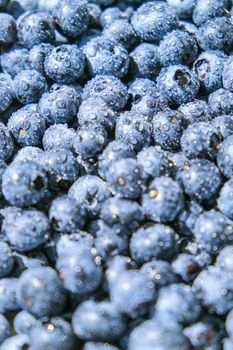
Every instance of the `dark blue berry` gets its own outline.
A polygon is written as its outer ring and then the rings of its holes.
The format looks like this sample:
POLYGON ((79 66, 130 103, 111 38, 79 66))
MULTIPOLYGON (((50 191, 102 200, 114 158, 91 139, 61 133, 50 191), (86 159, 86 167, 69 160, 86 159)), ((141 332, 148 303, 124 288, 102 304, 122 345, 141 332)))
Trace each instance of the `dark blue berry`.
POLYGON ((6 13, 0 13, 0 20, 1 24, 0 31, 0 42, 1 46, 13 44, 15 40, 16 42, 16 24, 14 18, 10 15, 6 13))
POLYGON ((34 70, 36 70, 41 73, 44 74, 44 65, 45 59, 50 52, 52 51, 53 47, 51 44, 47 43, 43 43, 33 46, 29 52, 28 61, 30 65, 30 67, 34 70))
POLYGON ((232 168, 233 160, 233 135, 232 135, 228 137, 222 143, 217 156, 217 163, 220 170, 227 178, 232 178, 233 176, 233 166, 232 168))

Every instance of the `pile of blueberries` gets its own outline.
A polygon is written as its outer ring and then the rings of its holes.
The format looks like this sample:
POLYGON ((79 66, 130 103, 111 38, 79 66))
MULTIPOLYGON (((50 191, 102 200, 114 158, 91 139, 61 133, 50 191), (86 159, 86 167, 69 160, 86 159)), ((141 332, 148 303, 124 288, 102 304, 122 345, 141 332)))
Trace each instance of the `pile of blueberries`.
POLYGON ((0 350, 233 350, 233 0, 169 0, 163 1, 125 0, 0 0, 0 226, 0 350))

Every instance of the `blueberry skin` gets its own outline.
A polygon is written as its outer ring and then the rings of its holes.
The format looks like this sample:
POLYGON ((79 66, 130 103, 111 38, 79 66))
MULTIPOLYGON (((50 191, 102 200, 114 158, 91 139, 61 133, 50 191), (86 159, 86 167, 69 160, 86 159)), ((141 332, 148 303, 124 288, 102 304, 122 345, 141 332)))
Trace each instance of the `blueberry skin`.
POLYGON ((140 206, 137 202, 114 197, 106 200, 103 204, 101 211, 100 217, 106 224, 110 226, 121 225, 127 229, 133 231, 137 229, 144 220, 144 215, 140 206))
POLYGON ((43 156, 44 152, 41 148, 37 147, 30 146, 26 146, 22 148, 21 148, 16 155, 13 160, 15 163, 16 161, 21 162, 34 161, 39 162, 40 160, 43 156))
POLYGON ((166 111, 159 112, 154 116, 153 121, 153 134, 155 143, 160 145, 163 150, 168 151, 174 151, 180 149, 180 141, 184 130, 187 125, 187 122, 184 117, 182 113, 178 111, 168 110, 164 110, 166 111))
POLYGON ((142 227, 132 234, 130 242, 130 251, 132 259, 138 264, 140 265, 153 260, 157 259, 170 260, 175 253, 177 249, 177 236, 174 230, 170 227, 165 225, 159 224, 154 224, 154 225, 142 227))
POLYGON ((175 273, 181 277, 183 281, 187 283, 191 283, 198 274, 200 269, 200 267, 196 258, 196 257, 190 254, 181 253, 178 256, 172 263, 172 267, 175 273))
POLYGON ((233 65, 233 61, 230 56, 226 61, 225 61, 223 70, 222 75, 223 87, 228 90, 232 92, 233 92, 233 80, 232 71, 233 65))
POLYGON ((4 315, 0 314, 0 344, 2 344, 5 339, 9 337, 10 337, 11 333, 11 330, 10 325, 7 319, 4 315))
POLYGON ((145 174, 146 178, 161 177, 159 176, 168 175, 170 172, 170 165, 168 153, 165 151, 159 146, 151 146, 149 147, 144 149, 137 154, 137 158, 138 164, 142 167, 143 171, 145 174))
POLYGON ((180 214, 177 219, 178 227, 178 231, 184 235, 189 237, 193 237, 193 230, 195 222, 197 218, 204 210, 204 208, 197 201, 193 200, 189 201, 191 202, 186 202, 186 206, 182 212, 180 214))
POLYGON ((47 182, 48 182, 45 171, 42 166, 34 161, 28 161, 22 163, 18 162, 14 162, 9 165, 3 174, 2 183, 2 191, 5 198, 11 205, 15 205, 20 207, 27 206, 36 205, 40 200, 44 198, 47 190, 47 182))
POLYGON ((218 148, 221 141, 221 135, 219 135, 216 129, 211 125, 207 122, 199 122, 189 125, 188 128, 184 132, 181 138, 181 149, 189 159, 195 158, 207 158, 214 159, 218 152, 218 148))
POLYGON ((146 263, 142 265, 141 270, 143 273, 147 274, 150 279, 153 283, 156 290, 160 290, 159 289, 171 284, 175 283, 178 281, 178 277, 175 273, 170 263, 166 261, 160 260, 154 260, 146 263))
POLYGON ((200 85, 197 75, 193 72, 187 67, 183 65, 174 65, 169 67, 162 69, 157 79, 157 87, 161 94, 166 97, 171 106, 178 106, 184 103, 191 102, 197 94, 199 89, 200 85))
MULTIPOLYGON (((13 256, 12 251, 9 245, 3 241, 0 241, 0 253, 1 251, 0 260, 0 277, 2 278, 7 276, 8 275, 9 275, 13 268, 14 264, 14 260, 13 256)), ((0 342, 1 344, 1 339, 0 342)), ((1 335, 1 331, 0 333, 1 335)))
POLYGON ((1 89, 0 94, 0 113, 4 112, 5 111, 9 108, 12 103, 15 96, 13 87, 13 83, 11 79, 10 75, 4 73, 0 73, 0 85, 1 89))
POLYGON ((108 170, 113 163, 117 160, 127 158, 131 158, 135 157, 135 153, 133 149, 132 149, 127 145, 119 141, 114 141, 110 142, 99 156, 98 159, 99 160, 98 167, 98 172, 100 176, 104 179, 106 179, 106 175, 108 170))
POLYGON ((226 338, 224 339, 223 340, 223 344, 224 350, 230 350, 232 348, 233 344, 233 340, 230 338, 226 338))
POLYGON ((233 28, 233 24, 231 22, 230 18, 226 17, 220 17, 209 20, 201 26, 199 28, 197 36, 198 43, 201 48, 206 51, 211 50, 218 50, 222 51, 227 52, 232 48, 233 42, 232 38, 230 34, 233 28))
POLYGON ((212 112, 216 116, 224 114, 231 114, 231 113, 233 106, 233 93, 225 89, 221 88, 220 88, 209 95, 208 100, 209 105, 212 112))
POLYGON ((83 74, 85 65, 85 57, 81 50, 75 45, 68 45, 64 44, 55 48, 46 56, 44 64, 44 68, 46 73, 53 81, 65 83, 71 83, 76 81, 83 74))
POLYGON ((45 12, 37 11, 30 11, 24 13, 17 21, 17 31, 19 42, 24 46, 29 49, 36 45, 43 43, 49 42, 53 42, 55 38, 55 29, 53 17, 49 13, 45 12))
POLYGON ((16 298, 16 290, 18 283, 18 279, 16 278, 11 277, 9 278, 1 278, 0 281, 0 287, 1 291, 0 300, 0 312, 5 315, 18 311, 20 307, 16 298))
POLYGON ((217 132, 221 137, 223 140, 227 138, 229 136, 233 134, 233 120, 232 116, 228 115, 222 115, 213 119, 212 123, 213 127, 217 130, 217 132))
POLYGON ((14 150, 14 146, 12 138, 8 130, 4 124, 0 122, 0 158, 5 161, 9 160, 9 159, 12 155, 14 150))
POLYGON ((13 113, 8 121, 7 125, 8 129, 12 135, 17 144, 23 147, 28 146, 38 146, 41 144, 42 138, 46 129, 46 124, 45 120, 37 111, 37 105, 29 104, 13 113))
POLYGON ((54 350, 72 350, 76 348, 77 344, 77 340, 70 324, 64 319, 60 317, 55 317, 48 319, 48 321, 41 324, 39 323, 32 327, 29 334, 30 346, 35 350, 39 350, 41 349, 48 350, 52 348, 54 350))
POLYGON ((129 58, 127 50, 120 44, 113 41, 107 38, 103 37, 97 37, 92 39, 83 46, 83 51, 86 56, 88 70, 91 76, 100 75, 112 75, 118 78, 122 78, 128 72, 129 64, 129 58))
POLYGON ((233 335, 233 314, 232 309, 228 314, 226 319, 225 326, 228 334, 231 338, 233 335))
POLYGON ((26 311, 19 311, 21 312, 17 313, 14 319, 13 324, 15 330, 17 334, 21 334, 28 335, 30 331, 30 329, 34 327, 37 324, 38 320, 36 320, 36 318, 28 312, 26 311))
POLYGON ((103 203, 110 195, 108 188, 107 183, 97 176, 91 175, 86 175, 79 178, 71 187, 68 192, 68 196, 76 200, 79 205, 86 209, 89 216, 93 218, 98 217, 102 207, 103 203))
POLYGON ((101 96, 94 96, 83 100, 81 104, 77 115, 79 124, 84 127, 87 126, 88 128, 91 123, 94 128, 97 125, 101 125, 107 130, 111 131, 115 126, 116 121, 118 117, 118 115, 105 101, 101 96))
POLYGON ((0 3, 0 7, 3 8, 6 6, 7 6, 8 2, 8 0, 1 0, 0 3))
POLYGON ((149 95, 155 94, 157 91, 156 83, 150 79, 146 78, 136 78, 136 79, 132 81, 129 85, 128 90, 129 96, 130 94, 130 100, 133 102, 131 103, 136 103, 138 100, 144 96, 149 95))
POLYGON ((48 176, 48 181, 50 189, 66 189, 70 187, 75 181, 78 177, 80 169, 79 163, 77 161, 71 150, 65 149, 57 149, 53 149, 45 152, 43 158, 41 162, 48 176))
POLYGON ((126 255, 128 251, 128 236, 129 232, 126 227, 120 225, 116 225, 111 227, 108 226, 100 220, 98 222, 99 229, 95 232, 95 246, 99 254, 103 260, 107 261, 120 254, 126 255))
POLYGON ((118 119, 116 124, 115 135, 115 139, 131 147, 134 151, 139 151, 145 147, 150 146, 152 139, 152 127, 150 119, 138 113, 134 113, 133 111, 127 111, 122 113, 118 119))
POLYGON ((164 67, 178 64, 182 64, 191 65, 195 59, 197 54, 198 50, 197 44, 195 39, 192 35, 187 32, 177 29, 167 34, 159 44, 158 51, 158 56, 160 64, 164 67))
POLYGON ((193 69, 197 75, 202 87, 205 91, 209 93, 213 92, 218 89, 222 88, 223 84, 222 83, 222 74, 228 58, 223 52, 215 50, 206 51, 201 53, 196 60, 193 65, 193 69))
POLYGON ((126 13, 122 11, 119 7, 112 6, 103 10, 100 17, 100 22, 102 26, 102 27, 106 27, 112 23, 115 21, 113 20, 123 19, 127 19, 127 17, 126 13))
POLYGON ((72 323, 74 331, 77 336, 83 340, 88 341, 111 341, 119 338, 123 333, 126 329, 126 321, 125 319, 117 308, 114 303, 108 302, 100 302, 98 303, 90 300, 82 302, 75 311, 72 318, 72 323))
POLYGON ((180 19, 184 19, 191 18, 195 7, 196 3, 197 0, 167 0, 167 4, 175 11, 177 15, 180 19))
POLYGON ((90 158, 92 158, 98 156, 104 148, 108 141, 108 133, 105 128, 101 125, 95 124, 85 125, 84 123, 78 130, 73 142, 73 146, 74 150, 76 153, 81 155, 81 156, 84 160, 90 158))
POLYGON ((168 177, 163 176, 154 179, 147 188, 147 192, 142 195, 142 207, 145 214, 148 219, 157 222, 166 223, 174 220, 184 207, 184 201, 183 192, 178 182, 175 181, 168 177))
POLYGON ((87 30, 89 22, 89 15, 88 11, 87 2, 83 1, 79 1, 78 3, 74 0, 59 0, 56 6, 54 7, 53 12, 54 17, 60 31, 66 36, 72 38, 77 38, 87 30))
POLYGON ((72 150, 73 138, 74 138, 76 134, 74 129, 68 127, 67 124, 56 124, 51 126, 44 132, 43 139, 42 138, 43 147, 45 151, 48 151, 54 148, 64 148, 70 150, 72 150))
POLYGON ((155 42, 159 42, 168 32, 174 29, 178 26, 178 19, 174 11, 166 4, 162 2, 148 2, 141 5, 134 13, 131 19, 132 25, 138 37, 143 41, 155 42))
POLYGON ((22 70, 22 71, 18 73, 15 77, 13 81, 13 85, 16 98, 22 103, 25 104, 33 103, 38 101, 42 95, 44 93, 48 90, 48 86, 46 80, 43 75, 38 72, 35 70, 22 70))
POLYGON ((226 181, 219 194, 218 202, 217 203, 219 208, 221 212, 229 218, 233 220, 233 181, 232 179, 228 181, 226 181))
POLYGON ((29 341, 28 336, 20 334, 16 334, 18 335, 11 336, 4 341, 1 346, 2 350, 10 350, 8 349, 15 350, 19 350, 24 348, 22 347, 28 347, 29 345, 29 341))
POLYGON ((89 20, 89 27, 93 27, 95 28, 100 26, 100 17, 102 13, 102 10, 98 4, 92 3, 88 3, 87 8, 88 6, 89 20))
POLYGON ((71 86, 64 85, 52 91, 44 94, 41 98, 38 104, 38 111, 46 120, 48 124, 64 124, 69 123, 75 118, 81 103, 81 95, 75 88, 71 86))
POLYGON ((88 81, 83 90, 83 100, 87 100, 91 97, 97 99, 97 97, 101 97, 105 102, 108 106, 114 110, 118 111, 124 108, 127 102, 128 98, 128 94, 126 85, 122 83, 119 79, 113 76, 103 75, 96 75, 95 77, 88 81))
POLYGON ((49 267, 37 267, 39 268, 29 269, 23 272, 19 278, 17 284, 17 288, 16 292, 17 296, 17 300, 22 309, 27 311, 38 317, 50 316, 59 315, 63 311, 66 304, 66 295, 62 284, 55 270, 49 267))
POLYGON ((219 170, 215 164, 211 161, 204 159, 191 159, 187 165, 180 169, 177 178, 181 184, 184 189, 184 191, 190 198, 202 201, 210 199, 217 194, 222 183, 222 178, 219 170))
POLYGON ((110 299, 116 306, 119 311, 126 314, 132 318, 137 318, 143 315, 147 312, 149 304, 153 302, 156 295, 153 284, 147 275, 143 273, 138 270, 133 270, 129 271, 122 271, 117 277, 109 286, 110 290, 110 299))
POLYGON ((94 292, 100 285, 102 281, 103 273, 102 268, 99 261, 96 256, 92 251, 90 246, 87 246, 77 241, 73 240, 71 235, 71 241, 69 245, 65 246, 65 241, 70 238, 64 235, 60 239, 57 244, 57 249, 58 257, 56 263, 56 268, 59 272, 63 280, 64 287, 72 293, 75 293, 76 297, 81 298, 85 297, 86 298, 89 294, 94 292))
POLYGON ((10 15, 6 13, 0 13, 1 28, 0 29, 0 42, 1 46, 13 44, 16 39, 16 24, 14 18, 10 15))
POLYGON ((141 43, 130 53, 131 63, 131 68, 134 76, 138 77, 154 79, 157 76, 160 69, 160 65, 158 57, 158 46, 154 44, 150 43, 141 43))
POLYGON ((233 142, 233 134, 225 139, 221 145, 221 147, 219 150, 217 157, 217 163, 219 168, 223 175, 227 177, 228 178, 233 178, 233 170, 232 166, 233 162, 233 146, 232 148, 233 142))
POLYGON ((229 8, 229 4, 228 0, 209 0, 205 2, 201 1, 202 0, 197 0, 196 3, 195 8, 193 12, 193 19, 194 23, 198 26, 200 26, 209 20, 213 19, 214 18, 224 16, 229 8))
POLYGON ((83 349, 84 350, 120 350, 119 348, 112 345, 108 344, 104 342, 105 343, 97 342, 85 342, 83 349))
MULTIPOLYGON (((233 269, 233 265, 232 252, 233 246, 231 245, 227 245, 226 247, 221 250, 216 260, 216 264, 215 265, 222 269, 223 273, 232 273, 233 269)), ((232 332, 228 332, 229 334, 230 336, 232 332)))
POLYGON ((228 218, 221 213, 216 210, 212 209, 212 210, 201 213, 196 220, 193 231, 197 244, 210 254, 215 255, 219 253, 226 245, 232 244, 233 222, 228 218))
POLYGON ((7 51, 6 51, 1 54, 1 65, 3 72, 9 74, 13 77, 15 77, 20 71, 30 69, 30 66, 28 60, 29 51, 25 48, 13 48, 7 51))
POLYGON ((128 21, 127 19, 116 19, 106 27, 104 28, 102 33, 103 37, 107 38, 111 40, 115 41, 123 46, 128 49, 132 48, 136 42, 137 40, 134 30, 132 26, 128 21))
POLYGON ((224 315, 231 310, 233 305, 233 301, 232 294, 227 291, 232 290, 232 280, 227 274, 223 274, 221 269, 214 266, 210 266, 207 270, 203 270, 197 277, 194 282, 193 287, 202 303, 212 313, 216 313, 219 315, 224 315))
POLYGON ((39 246, 44 243, 49 239, 50 233, 50 224, 48 218, 43 213, 33 209, 34 210, 19 210, 15 213, 16 212, 9 213, 4 217, 2 229, 8 240, 10 244, 14 246, 16 250, 24 252, 29 251, 39 246))
POLYGON ((44 67, 44 65, 45 59, 50 52, 51 52, 54 47, 49 43, 43 43, 33 46, 29 52, 28 59, 30 66, 33 70, 36 70, 42 74, 45 74, 44 67))
POLYGON ((128 350, 138 350, 142 349, 153 350, 161 350, 159 349, 168 350, 172 348, 175 350, 186 350, 190 349, 190 345, 188 340, 183 334, 181 327, 176 324, 176 325, 164 322, 161 322, 161 320, 146 320, 134 328, 131 333, 129 339, 129 343, 128 350))
POLYGON ((184 325, 190 324, 198 320, 201 314, 202 308, 201 304, 198 300, 196 293, 191 289, 191 287, 182 283, 173 284, 164 288, 162 288, 159 292, 156 304, 155 305, 155 313, 154 318, 158 315, 162 318, 161 319, 168 317, 172 321, 178 322, 184 325))
POLYGON ((123 158, 125 159, 120 159, 116 161, 111 165, 106 174, 106 179, 109 187, 112 193, 121 198, 130 199, 135 199, 140 197, 143 187, 143 183, 142 170, 139 166, 136 160, 132 158, 123 158))
POLYGON ((184 104, 181 105, 178 109, 183 115, 186 120, 190 124, 197 122, 207 122, 212 121, 213 117, 211 113, 209 105, 203 100, 196 99, 191 102, 184 104))
POLYGON ((52 223, 55 230, 60 232, 71 233, 79 230, 83 228, 86 220, 85 221, 86 212, 82 208, 78 206, 75 200, 65 195, 60 196, 53 200, 49 210, 49 218, 52 223))

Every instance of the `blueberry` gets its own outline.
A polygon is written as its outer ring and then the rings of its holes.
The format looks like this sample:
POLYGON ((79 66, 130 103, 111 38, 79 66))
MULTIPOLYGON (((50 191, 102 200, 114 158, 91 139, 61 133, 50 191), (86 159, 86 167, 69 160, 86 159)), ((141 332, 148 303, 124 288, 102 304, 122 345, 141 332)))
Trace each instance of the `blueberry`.
POLYGON ((232 273, 233 271, 233 261, 232 256, 233 246, 231 245, 227 245, 226 247, 221 250, 217 258, 216 262, 216 266, 220 267, 221 268, 223 273, 232 273))
POLYGON ((42 94, 48 90, 48 86, 46 80, 43 75, 38 72, 35 70, 22 70, 22 71, 18 73, 15 77, 13 82, 14 90, 16 97, 21 103, 26 104, 33 103, 38 101, 42 95, 42 94))
POLYGON ((36 70, 41 73, 44 74, 44 65, 45 59, 50 52, 52 51, 53 47, 51 44, 47 43, 43 43, 33 46, 29 52, 28 59, 30 66, 33 70, 36 70))
POLYGON ((37 321, 35 317, 28 312, 26 311, 20 311, 20 312, 16 314, 16 315, 13 322, 14 328, 17 334, 23 334, 28 335, 30 331, 31 328, 35 326, 38 321, 37 321))
POLYGON ((127 199, 135 199, 139 197, 142 191, 143 185, 142 170, 139 166, 136 160, 132 158, 123 158, 125 159, 120 159, 114 162, 109 168, 106 174, 107 183, 110 189, 113 193, 119 197, 127 199))
POLYGON ((123 109, 127 102, 128 98, 128 94, 126 86, 117 78, 113 76, 103 75, 98 75, 93 78, 84 86, 83 95, 83 100, 86 100, 91 97, 97 99, 97 97, 101 97, 110 108, 117 111, 123 109))
POLYGON ((16 278, 11 277, 7 278, 1 278, 0 281, 0 288, 1 292, 0 297, 0 312, 7 315, 10 313, 18 311, 20 307, 16 298, 16 290, 18 283, 18 279, 16 278))
POLYGON ((137 229, 144 220, 144 217, 141 206, 137 202, 119 198, 114 197, 108 199, 104 202, 102 207, 100 216, 103 221, 109 226, 120 225, 131 231, 137 229))
POLYGON ((111 130, 114 128, 118 115, 105 101, 101 96, 94 96, 86 99, 81 104, 77 115, 79 124, 84 127, 85 131, 85 124, 88 128, 91 123, 94 128, 99 124, 107 130, 111 130))
POLYGON ((130 54, 131 62, 131 66, 132 72, 135 76, 145 78, 149 78, 154 79, 158 74, 160 69, 160 65, 158 57, 158 46, 154 44, 150 43, 140 43, 130 54))
POLYGON ((65 44, 55 48, 46 56, 44 64, 44 68, 46 73, 53 81, 65 83, 71 83, 75 81, 83 74, 85 65, 85 57, 81 50, 75 45, 65 45, 65 44))
POLYGON ((225 325, 226 327, 226 329, 228 333, 228 335, 232 337, 233 335, 233 312, 231 311, 230 311, 227 316, 225 325))
POLYGON ((222 75, 225 64, 227 61, 227 56, 223 52, 219 51, 209 50, 211 51, 206 51, 201 53, 196 60, 193 65, 194 70, 197 75, 202 87, 205 91, 209 93, 213 92, 218 89, 222 88, 222 75))
POLYGON ((159 289, 171 284, 175 283, 178 281, 178 277, 175 273, 170 263, 166 261, 158 260, 154 260, 146 263, 142 265, 141 270, 142 272, 147 274, 150 279, 153 283, 156 290, 160 290, 159 289))
POLYGON ((123 77, 128 71, 129 63, 129 58, 127 50, 120 44, 113 41, 107 38, 103 37, 92 38, 82 49, 86 56, 88 69, 91 75, 91 76, 100 75, 111 75, 115 76, 119 78, 123 77))
POLYGON ((86 301, 80 304, 73 314, 72 322, 75 334, 80 338, 86 341, 111 341, 118 338, 122 335, 126 328, 126 320, 121 314, 116 305, 110 302, 102 302, 98 303, 91 301, 86 301))
POLYGON ((30 345, 33 349, 38 350, 42 349, 47 350, 51 349, 58 350, 72 350, 76 348, 77 342, 75 335, 70 324, 64 319, 60 317, 54 317, 42 322, 42 324, 38 323, 31 328, 29 335, 30 345))
POLYGON ((222 51, 227 52, 232 48, 233 42, 232 38, 230 34, 233 28, 233 24, 231 22, 230 18, 226 17, 217 17, 209 20, 201 26, 199 28, 197 36, 198 43, 202 50, 218 50, 222 51))
POLYGON ((185 193, 193 199, 197 199, 199 201, 207 200, 210 199, 218 193, 220 187, 222 182, 222 178, 220 173, 218 169, 214 163, 208 160, 204 159, 192 159, 189 163, 179 170, 178 178, 182 185, 185 193))
POLYGON ((161 148, 160 146, 153 146, 146 148, 139 152, 137 156, 137 159, 138 163, 142 168, 144 173, 147 178, 159 177, 170 173, 170 165, 168 153, 162 149, 161 148))
POLYGON ((232 348, 233 344, 233 339, 229 338, 225 338, 223 341, 223 349, 226 350, 230 350, 232 348))
POLYGON ((97 29, 100 25, 100 17, 102 13, 102 11, 99 5, 94 3, 88 3, 87 8, 88 6, 89 20, 89 26, 92 27, 97 27, 97 29))
POLYGON ((167 4, 174 10, 179 18, 188 19, 186 18, 191 18, 195 7, 196 3, 197 0, 167 0, 167 4))
POLYGON ((220 192, 218 200, 218 207, 222 213, 228 217, 233 220, 233 180, 231 179, 225 183, 220 192))
POLYGON ((28 105, 20 109, 13 113, 9 120, 7 125, 8 129, 11 133, 17 143, 22 147, 27 146, 38 146, 41 144, 42 138, 46 129, 46 124, 44 119, 37 111, 37 105, 28 105))
POLYGON ((134 113, 131 111, 126 112, 122 113, 117 121, 116 125, 115 136, 116 140, 120 141, 127 145, 129 145, 136 151, 140 151, 144 147, 151 145, 152 127, 149 117, 148 119, 142 115, 138 113, 134 113))
POLYGON ((29 340, 27 335, 18 334, 16 335, 10 336, 9 338, 5 339, 5 340, 2 345, 2 350, 10 350, 8 349, 15 350, 19 350, 23 349, 28 348, 29 344, 29 340))
POLYGON ((178 106, 181 104, 186 103, 192 101, 197 94, 199 89, 200 84, 196 74, 187 67, 183 65, 174 65, 169 67, 162 69, 157 79, 157 85, 158 89, 161 93, 163 95, 167 98, 171 106, 178 106))
POLYGON ((201 0, 197 0, 196 3, 195 8, 193 12, 193 20, 195 24, 199 26, 203 24, 209 20, 218 17, 224 16, 229 8, 229 4, 228 0, 213 0, 204 2, 201 0))
POLYGON ((179 215, 177 219, 178 227, 178 231, 183 234, 183 235, 192 237, 193 235, 193 230, 195 222, 197 218, 204 210, 204 208, 197 201, 193 200, 189 201, 191 202, 186 202, 186 206, 182 212, 179 215))
POLYGON ((163 149, 167 151, 171 150, 172 151, 176 150, 180 148, 180 142, 182 134, 184 130, 187 125, 187 122, 181 112, 172 110, 164 110, 166 111, 159 112, 154 116, 153 121, 153 134, 155 143, 160 145, 163 149))
POLYGON ((22 309, 27 311, 33 314, 38 317, 49 316, 60 314, 64 309, 66 302, 66 295, 61 282, 55 270, 49 267, 37 267, 39 268, 29 269, 22 273, 18 280, 16 293, 17 295, 17 300, 22 309))
POLYGON ((58 257, 56 263, 56 267, 59 272, 64 284, 65 288, 71 292, 76 294, 77 298, 85 297, 89 294, 94 292, 100 285, 102 281, 102 269, 99 258, 96 255, 96 251, 93 251, 90 246, 84 245, 85 244, 80 242, 76 238, 77 235, 69 236, 63 235, 60 239, 57 244, 57 249, 58 257))
POLYGON ((136 36, 133 28, 131 24, 125 19, 115 19, 114 21, 104 28, 102 33, 104 37, 109 39, 115 41, 128 49, 132 48, 136 42, 136 36))
POLYGON ((100 18, 100 22, 103 27, 106 27, 114 22, 114 20, 125 19, 127 18, 127 15, 118 7, 108 7, 102 11, 100 18))
POLYGON ((0 344, 2 344, 4 340, 8 338, 9 336, 10 338, 11 332, 10 325, 7 319, 4 315, 0 314, 0 344))
POLYGON ((1 28, 0 29, 0 42, 1 46, 13 44, 16 39, 16 24, 14 18, 10 15, 6 13, 0 13, 1 28))
POLYGON ((200 268, 200 267, 197 260, 195 256, 189 254, 181 253, 172 263, 172 267, 175 273, 181 277, 183 281, 188 283, 192 282, 197 275, 198 275, 200 268))
POLYGON ((29 12, 25 12, 22 16, 20 16, 17 22, 17 31, 20 44, 28 48, 32 48, 35 45, 42 43, 48 42, 52 42, 55 38, 55 28, 53 18, 49 13, 37 11, 33 11, 29 12))
POLYGON ((178 26, 178 19, 175 13, 166 3, 160 2, 148 2, 141 5, 134 13, 131 20, 132 25, 137 35, 141 40, 145 41, 158 42, 170 31, 178 26))
POLYGON ((78 2, 74 0, 59 0, 57 4, 53 9, 53 13, 54 17, 59 29, 66 36, 72 38, 77 38, 86 31, 89 23, 89 15, 88 11, 87 2, 82 0, 78 2))
POLYGON ((41 163, 43 164, 44 168, 47 173, 49 186, 52 189, 65 189, 70 187, 75 181, 78 178, 80 167, 76 159, 71 151, 67 149, 58 148, 54 149, 45 152, 41 163))
POLYGON ((9 74, 13 77, 15 77, 20 71, 29 69, 30 67, 28 60, 29 51, 26 48, 16 47, 2 53, 1 56, 1 66, 4 73, 8 73, 9 74))
POLYGON ((13 101, 15 94, 14 95, 13 83, 9 74, 0 73, 0 84, 1 88, 0 97, 0 111, 1 113, 7 110, 11 105, 13 101))
POLYGON ((210 109, 214 115, 219 116, 217 115, 227 114, 231 114, 231 112, 233 105, 233 93, 225 89, 221 88, 220 88, 209 95, 208 101, 210 108, 210 109))
POLYGON ((197 122, 206 122, 210 121, 214 118, 213 117, 211 113, 209 105, 203 100, 196 99, 191 102, 184 104, 181 105, 178 110, 182 113, 189 124, 191 124, 197 122))
POLYGON ((81 103, 81 94, 72 86, 63 85, 47 93, 43 94, 38 104, 38 110, 41 115, 45 118, 48 124, 63 124, 71 122, 76 116, 79 107, 81 103))
POLYGON ((135 157, 135 153, 131 147, 130 146, 119 141, 114 141, 110 142, 99 156, 99 160, 98 169, 99 174, 104 180, 106 176, 108 170, 113 163, 117 160, 127 158, 135 157))
POLYGON ((71 128, 68 128, 67 124, 57 124, 50 126, 45 132, 42 139, 43 147, 45 151, 48 151, 55 148, 64 148, 70 150, 72 149, 73 141, 74 136, 75 138, 75 130, 71 128))
POLYGON ((222 137, 220 138, 224 139, 233 134, 233 118, 229 115, 222 115, 213 119, 212 123, 213 127, 217 130, 217 133, 222 137))
POLYGON ((49 218, 52 223, 55 230, 67 233, 71 233, 83 228, 85 223, 85 210, 82 209, 82 207, 78 206, 75 200, 71 198, 64 195, 65 196, 60 196, 55 199, 52 203, 49 212, 49 218))
POLYGON ((132 259, 139 264, 145 263, 149 261, 157 259, 170 260, 175 253, 177 249, 177 238, 174 230, 170 227, 165 225, 159 224, 155 224, 139 228, 132 236, 130 242, 130 251, 132 259))
POLYGON ((153 221, 158 222, 166 223, 174 220, 184 207, 184 201, 183 192, 181 188, 177 182, 173 180, 169 177, 162 176, 154 179, 149 185, 146 192, 142 196, 142 207, 145 214, 148 219, 153 221))
MULTIPOLYGON (((0 261, 0 277, 2 278, 7 276, 8 275, 9 275, 13 268, 14 264, 14 260, 13 256, 12 251, 9 245, 3 241, 0 241, 0 250, 1 254, 0 261)), ((0 333, 1 335, 1 331, 0 333)))
POLYGON ((14 159, 14 161, 25 162, 30 161, 34 161, 39 162, 41 158, 42 158, 44 153, 42 149, 38 147, 29 146, 25 146, 19 150, 14 159))
POLYGON ((214 266, 210 266, 207 270, 203 270, 197 277, 194 282, 193 287, 196 292, 197 296, 201 301, 204 306, 208 308, 211 313, 216 313, 219 315, 223 315, 232 309, 233 301, 232 294, 228 292, 232 289, 232 280, 227 274, 223 274, 221 269, 214 266))
POLYGON ((193 230, 197 244, 212 255, 216 255, 223 248, 227 245, 232 243, 232 238, 233 222, 225 216, 213 208, 212 210, 204 212, 197 218, 194 226, 194 230, 193 230))
POLYGON ((3 174, 2 183, 2 188, 3 194, 5 198, 11 205, 24 206, 29 206, 37 204, 45 195, 47 188, 47 179, 45 171, 42 166, 34 161, 29 161, 25 162, 14 162, 9 165, 3 174))
POLYGON ((10 134, 8 130, 3 123, 0 122, 0 158, 5 161, 9 160, 9 159, 12 155, 14 150, 14 146, 13 141, 10 134))
POLYGON ((158 55, 159 61, 162 66, 167 66, 179 64, 184 64, 188 65, 192 64, 196 57, 198 50, 197 44, 195 39, 192 35, 187 32, 178 29, 171 32, 167 34, 160 43, 158 49, 158 55))
POLYGON ((232 135, 228 137, 222 143, 217 156, 217 163, 220 170, 223 174, 225 176, 228 178, 232 178, 233 176, 233 170, 232 166, 233 160, 233 154, 232 150, 233 146, 233 135, 232 135))
POLYGON ((85 342, 85 346, 84 344, 83 350, 120 350, 119 348, 114 346, 110 344, 107 344, 105 341, 104 343, 98 342, 85 342))
POLYGON ((214 159, 218 151, 219 146, 220 148, 221 137, 215 128, 207 122, 197 122, 190 125, 184 132, 181 139, 181 148, 188 158, 207 158, 214 159))
POLYGON ((103 203, 110 195, 107 184, 102 179, 97 176, 91 175, 87 175, 82 177, 81 177, 76 181, 74 183, 69 190, 68 195, 76 200, 79 205, 86 209, 89 216, 94 217, 98 217, 102 207, 103 203))

